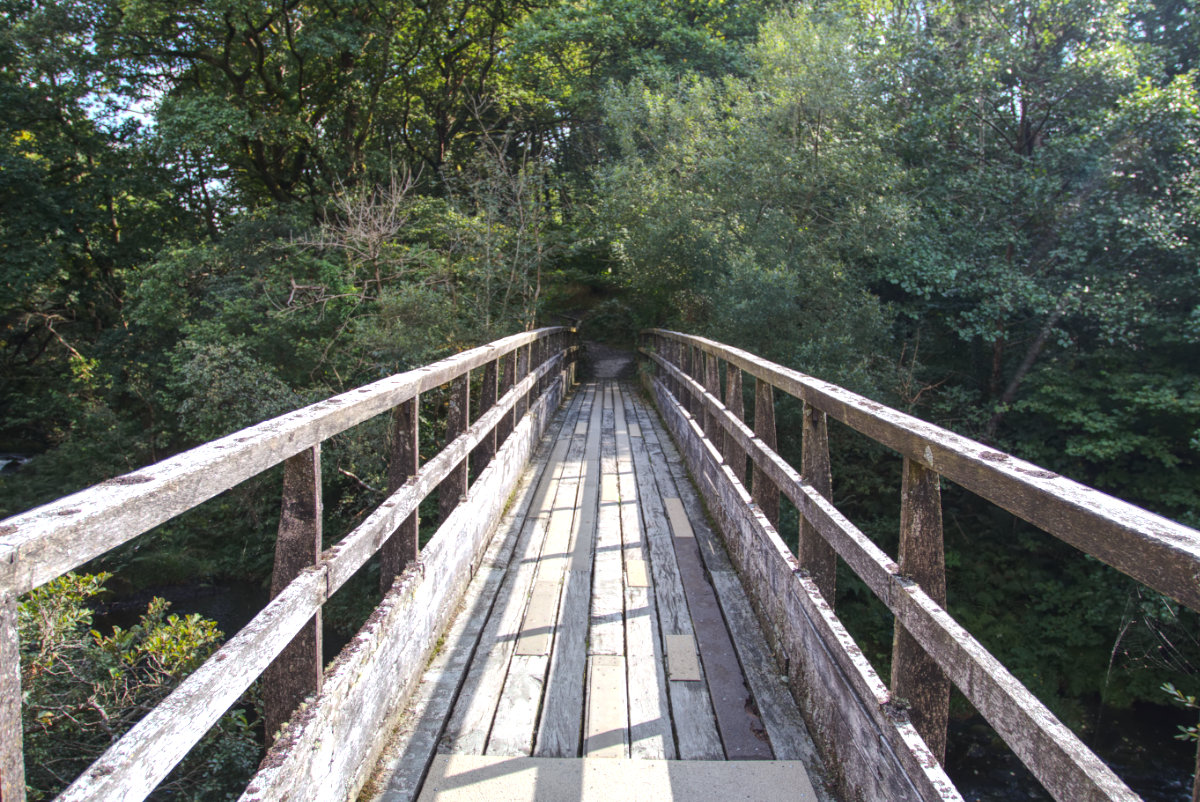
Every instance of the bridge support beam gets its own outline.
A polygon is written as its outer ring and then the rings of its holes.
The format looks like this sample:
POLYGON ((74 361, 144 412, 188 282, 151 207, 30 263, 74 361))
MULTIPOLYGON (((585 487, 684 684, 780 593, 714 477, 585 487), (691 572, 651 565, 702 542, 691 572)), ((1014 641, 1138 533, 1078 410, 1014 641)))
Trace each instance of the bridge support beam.
MULTIPOLYGON (((903 463, 901 524, 899 567, 902 575, 914 581, 942 608, 946 605, 945 564, 939 475, 907 457, 903 463)), ((898 621, 894 630, 891 690, 893 698, 907 702, 910 718, 932 753, 943 763, 945 758, 950 689, 950 682, 935 662, 898 621)))
MULTIPOLYGON (((298 453, 284 462, 282 505, 271 585, 271 598, 278 596, 304 568, 315 565, 322 546, 322 498, 320 444, 298 453)), ((322 673, 321 613, 319 609, 311 621, 295 637, 264 673, 264 712, 267 740, 271 741, 304 699, 320 690, 322 673)))

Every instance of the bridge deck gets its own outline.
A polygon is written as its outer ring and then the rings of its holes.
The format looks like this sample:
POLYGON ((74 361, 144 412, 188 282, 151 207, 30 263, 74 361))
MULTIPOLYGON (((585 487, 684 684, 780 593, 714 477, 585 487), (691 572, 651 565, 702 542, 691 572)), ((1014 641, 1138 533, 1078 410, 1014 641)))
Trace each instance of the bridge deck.
POLYGON ((422 679, 364 797, 392 802, 417 798, 432 761, 444 772, 449 755, 510 757, 725 761, 798 761, 816 770, 815 754, 798 711, 779 674, 741 586, 705 517, 675 448, 633 388, 619 381, 601 381, 581 386, 552 423, 487 552, 438 653, 422 679))

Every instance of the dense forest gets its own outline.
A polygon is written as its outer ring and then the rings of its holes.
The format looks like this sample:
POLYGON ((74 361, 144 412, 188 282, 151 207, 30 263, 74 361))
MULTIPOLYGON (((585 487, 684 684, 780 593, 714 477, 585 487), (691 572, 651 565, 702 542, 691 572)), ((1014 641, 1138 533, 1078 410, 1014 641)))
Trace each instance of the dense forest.
MULTIPOLYGON (((578 323, 584 338, 631 346, 638 328, 661 325, 713 337, 910 412, 1195 527, 1200 522, 1200 25, 1188 0, 622 0, 0 0, 0 453, 0 518, 310 402, 535 324, 578 323)), ((1195 614, 950 487, 945 489, 950 611, 1087 740, 1108 710, 1171 702, 1162 685, 1200 693, 1200 646, 1195 614)), ((62 753, 108 742, 110 724, 151 701, 220 640, 214 624, 155 606, 133 627, 88 636, 96 596, 197 580, 267 582, 278 510, 278 473, 268 473, 119 550, 85 577, 66 577, 25 600, 21 630, 43 701, 27 704, 27 737, 38 760, 29 781, 46 793, 80 769, 62 753), (53 667, 66 664, 91 690, 73 690, 53 667)), ((887 549, 896 547, 899 460, 841 431, 833 433, 835 500, 887 549)), ((338 436, 326 448, 326 532, 335 538, 371 506, 386 483, 379 428, 338 436)), ((226 798, 211 767, 244 778, 257 758, 250 703, 208 740, 216 756, 183 764, 170 788, 192 798, 226 798)), ((840 578, 839 608, 878 668, 888 660, 892 623, 859 584, 840 578)), ((338 603, 347 628, 371 608, 370 577, 338 603)), ((781 449, 798 454, 798 411, 780 407, 781 449)))

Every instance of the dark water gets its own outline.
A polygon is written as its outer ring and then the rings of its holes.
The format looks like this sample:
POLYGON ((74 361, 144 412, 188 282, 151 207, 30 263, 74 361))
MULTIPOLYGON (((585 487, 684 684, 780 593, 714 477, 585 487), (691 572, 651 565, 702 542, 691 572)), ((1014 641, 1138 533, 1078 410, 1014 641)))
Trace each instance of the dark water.
MULTIPOLYGON (((1190 802, 1195 751, 1195 744, 1174 740, 1178 725, 1195 724, 1195 712, 1158 705, 1138 704, 1127 710, 1098 709, 1097 726, 1087 743, 1131 788, 1148 802, 1190 802)), ((979 715, 950 722, 946 769, 967 802, 979 800, 1051 800, 1050 796, 979 715)))

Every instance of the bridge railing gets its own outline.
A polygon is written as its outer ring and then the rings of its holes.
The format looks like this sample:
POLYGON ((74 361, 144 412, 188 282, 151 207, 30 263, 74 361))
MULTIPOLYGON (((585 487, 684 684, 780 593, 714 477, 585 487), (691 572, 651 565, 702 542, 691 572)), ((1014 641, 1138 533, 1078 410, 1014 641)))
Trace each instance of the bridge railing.
MULTIPOLYGON (((478 485, 501 445, 515 452, 505 469, 506 482, 537 438, 533 418, 543 421, 564 393, 576 351, 574 329, 555 327, 521 333, 356 389, 215 440, 168 459, 0 522, 0 801, 24 800, 17 598, 277 464, 284 463, 282 506, 270 603, 83 773, 61 796, 62 800, 144 800, 257 678, 263 675, 268 737, 285 723, 302 700, 320 689, 323 674, 319 618, 322 604, 377 552, 381 554, 382 581, 386 590, 397 576, 419 582, 417 508, 437 488, 442 528, 426 548, 449 552, 438 538, 468 489, 468 460, 472 460, 478 485), (388 411, 394 415, 388 498, 334 546, 322 551, 320 450, 322 441, 388 411), (418 465, 418 415, 420 394, 449 384, 445 447, 422 465, 418 465), (479 411, 471 420, 471 371, 482 371, 479 411)), ((505 494, 493 506, 508 495, 498 481, 481 490, 481 495, 505 494)), ((443 605, 447 589, 438 587, 429 606, 443 605)), ((469 564, 474 557, 465 547, 452 559, 469 564)), ((450 584, 441 576, 429 586, 450 584)))
MULTIPOLYGON (((834 662, 892 717, 901 706, 934 757, 944 760, 950 682, 954 683, 1052 795, 1061 800, 1138 798, 1125 784, 944 609, 946 592, 939 478, 945 478, 1187 606, 1200 610, 1200 533, 994 449, 813 378, 712 340, 657 329, 643 332, 643 352, 657 367, 656 393, 673 430, 694 445, 689 456, 711 505, 720 509, 747 486, 757 522, 721 510, 727 527, 753 529, 768 555, 736 552, 760 546, 730 546, 750 574, 747 585, 781 583, 779 571, 784 563, 811 598, 803 609, 814 620, 834 610, 836 561, 840 557, 896 617, 890 689, 882 684, 832 617, 826 646, 845 646, 834 662), (900 453, 903 460, 899 562, 882 551, 832 505, 827 421, 831 418, 900 453), (777 389, 803 402, 801 471, 797 471, 776 452, 774 393, 777 389), (802 516, 797 554, 793 556, 778 537, 780 492, 794 504, 802 516), (743 372, 755 381, 753 430, 744 423, 743 372), (747 484, 746 457, 754 466, 747 484)), ((759 612, 786 629, 785 588, 772 585, 773 598, 762 599, 759 612)), ((897 752, 903 751, 903 732, 892 731, 897 752)))

